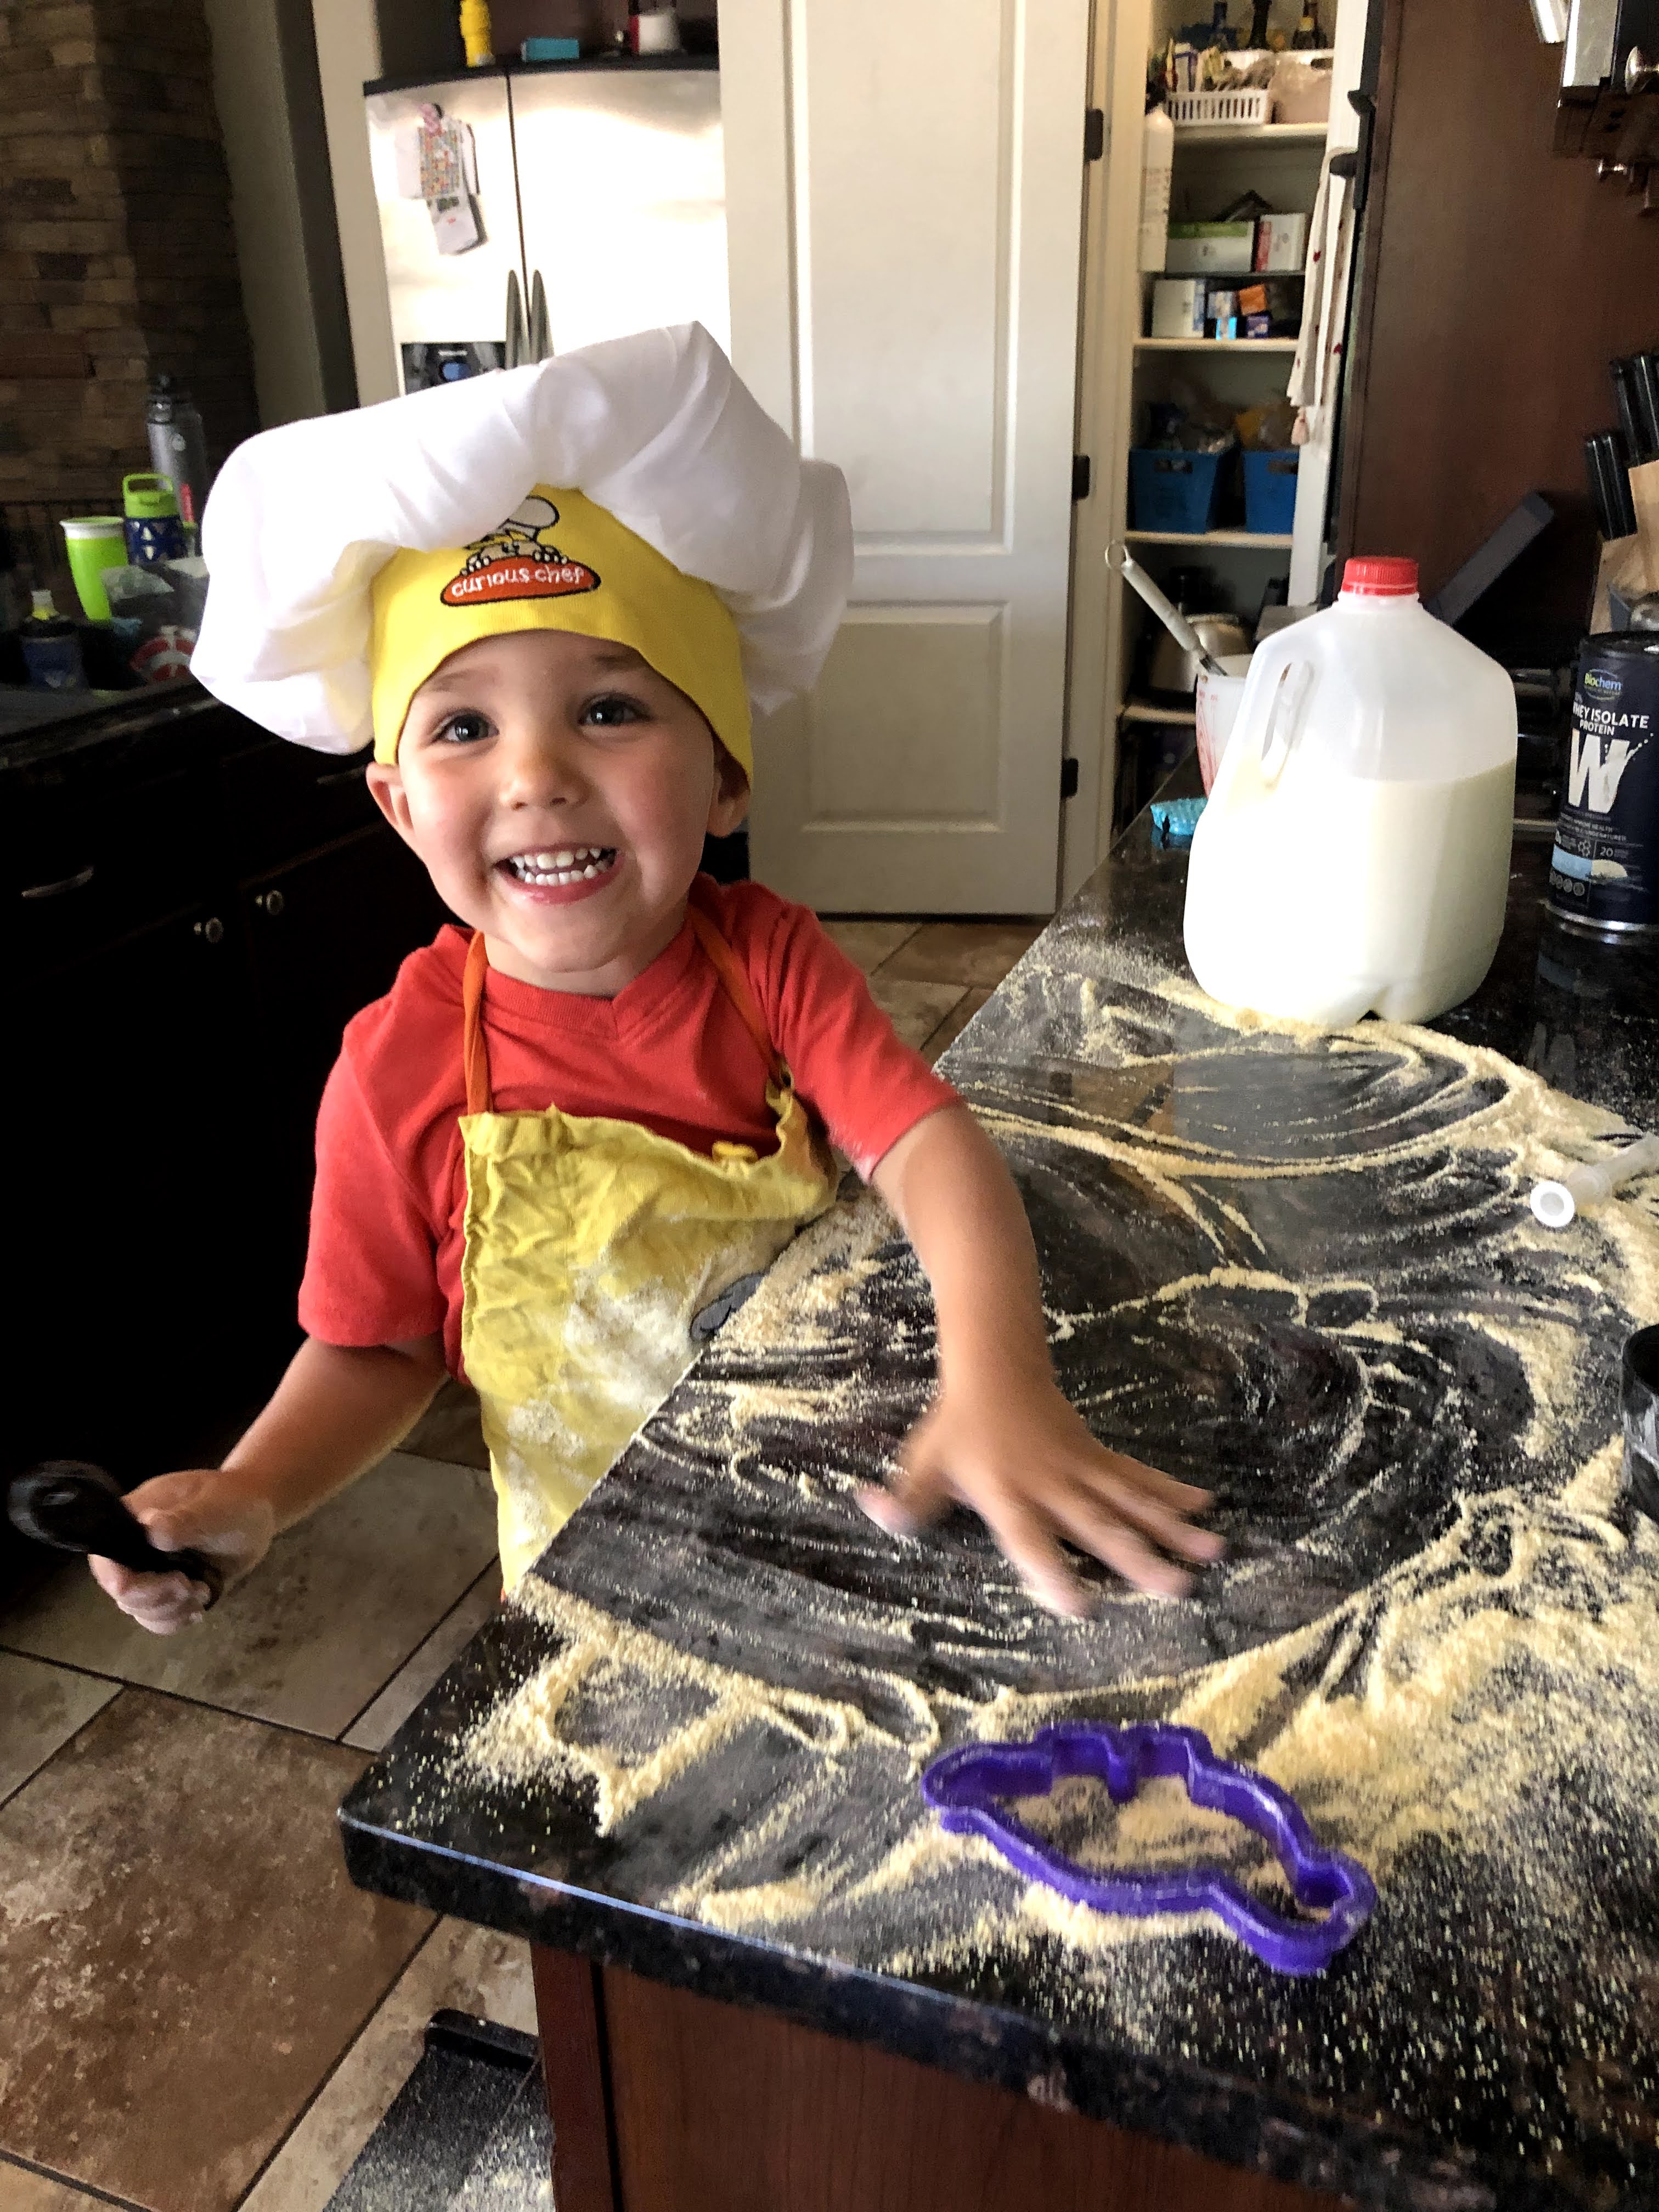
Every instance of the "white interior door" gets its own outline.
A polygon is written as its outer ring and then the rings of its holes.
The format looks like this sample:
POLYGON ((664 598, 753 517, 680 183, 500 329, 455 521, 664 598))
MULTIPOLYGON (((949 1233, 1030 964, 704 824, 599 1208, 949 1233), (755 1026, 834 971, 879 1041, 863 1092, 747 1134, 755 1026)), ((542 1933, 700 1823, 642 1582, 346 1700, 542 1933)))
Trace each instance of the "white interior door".
POLYGON ((1054 906, 1060 819, 1089 0, 720 0, 721 64, 733 361, 804 453, 839 463, 849 479, 858 556, 852 606, 814 696, 759 732, 752 838, 757 872, 787 894, 830 911, 1048 913, 1054 906))

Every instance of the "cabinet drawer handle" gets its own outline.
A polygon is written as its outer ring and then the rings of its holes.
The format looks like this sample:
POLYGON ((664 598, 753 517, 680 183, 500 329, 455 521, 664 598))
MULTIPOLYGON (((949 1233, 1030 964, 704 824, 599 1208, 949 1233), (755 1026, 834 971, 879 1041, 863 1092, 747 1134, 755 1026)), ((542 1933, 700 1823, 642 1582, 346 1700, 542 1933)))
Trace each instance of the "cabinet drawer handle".
POLYGON ((255 906, 270 919, 278 919, 285 910, 285 896, 278 890, 273 889, 255 896, 255 906))
POLYGON ((361 766, 318 775, 315 780, 316 788, 326 789, 350 783, 362 782, 364 772, 361 766))
POLYGON ((21 889, 19 895, 23 900, 34 901, 46 900, 71 893, 85 887, 92 882, 95 872, 94 864, 88 864, 76 873, 60 879, 21 889))
POLYGON ((194 933, 210 945, 216 945, 222 942, 225 934, 224 923, 216 915, 196 922, 193 926, 194 933))

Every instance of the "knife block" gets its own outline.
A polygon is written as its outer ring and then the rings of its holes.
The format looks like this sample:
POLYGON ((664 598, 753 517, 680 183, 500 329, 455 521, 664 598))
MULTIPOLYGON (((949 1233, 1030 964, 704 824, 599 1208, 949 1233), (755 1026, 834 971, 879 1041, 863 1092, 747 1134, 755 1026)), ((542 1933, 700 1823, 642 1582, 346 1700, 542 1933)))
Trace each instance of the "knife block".
POLYGON ((1638 525, 1635 533, 1603 544, 1589 626, 1593 633, 1605 632, 1612 627, 1611 594, 1615 592, 1626 603, 1659 588, 1659 459, 1631 468, 1628 479, 1638 525))

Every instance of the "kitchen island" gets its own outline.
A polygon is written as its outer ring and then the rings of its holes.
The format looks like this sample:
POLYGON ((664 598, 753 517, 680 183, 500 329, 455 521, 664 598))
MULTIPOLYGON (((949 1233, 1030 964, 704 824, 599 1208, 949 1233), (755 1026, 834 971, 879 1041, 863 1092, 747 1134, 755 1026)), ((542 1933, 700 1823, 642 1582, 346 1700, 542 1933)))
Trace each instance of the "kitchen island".
MULTIPOLYGON (((1367 1024, 1333 1036, 1226 1014, 1197 993, 1180 951, 1185 854, 1156 848, 1144 815, 954 1046, 944 1066, 1008 1154, 1033 1219, 1060 1380, 1102 1438, 1214 1489, 1229 1555, 1180 1603, 1153 1601, 1094 1571, 1095 1618, 1066 1622, 1035 1611, 976 1522, 960 1516, 921 1542, 889 1540, 854 1505, 927 1401, 934 1349, 925 1283, 880 1206, 856 1193, 797 1242, 343 1804, 344 1848, 358 1881, 532 1940, 553 2116, 558 2212, 1125 2206, 1626 2207, 1659 2198, 1659 1535, 1620 1496, 1617 1371, 1621 1338, 1659 1310, 1659 1200, 1650 1184, 1552 1237, 1527 1212, 1529 1185, 1625 1126, 1659 1122, 1659 991, 1650 954, 1610 951, 1544 920, 1547 840, 1517 842, 1504 945, 1483 991, 1429 1031, 1367 1024), (1322 1835, 1376 1877, 1376 1915, 1323 1976, 1277 1976, 1212 1922, 1107 1919, 1022 1879, 982 1840, 945 1834, 920 1798, 919 1771, 941 1748, 1082 1717, 1185 1721, 1294 1792, 1322 1835)), ((1271 1898, 1271 1868, 1241 1832, 1167 1802, 1122 1810, 1068 1784, 1043 1817, 1079 1854, 1164 1865, 1217 1854, 1271 1898)))

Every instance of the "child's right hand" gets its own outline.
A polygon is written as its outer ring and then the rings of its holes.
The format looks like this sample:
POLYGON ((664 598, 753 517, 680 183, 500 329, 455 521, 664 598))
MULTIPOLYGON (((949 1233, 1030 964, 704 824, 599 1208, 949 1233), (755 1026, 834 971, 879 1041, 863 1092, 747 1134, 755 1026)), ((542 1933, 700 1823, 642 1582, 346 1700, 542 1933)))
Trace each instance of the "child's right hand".
MULTIPOLYGON (((270 1503, 249 1494, 235 1476, 217 1469, 192 1469, 155 1477, 127 1493, 124 1504, 142 1523, 151 1543, 161 1550, 195 1549, 219 1565, 226 1589, 249 1572, 268 1549, 275 1529, 275 1516, 270 1503)), ((183 1573, 137 1572, 98 1554, 88 1560, 94 1578, 120 1608, 155 1634, 171 1634, 202 1620, 210 1593, 201 1583, 190 1581, 183 1573)))

